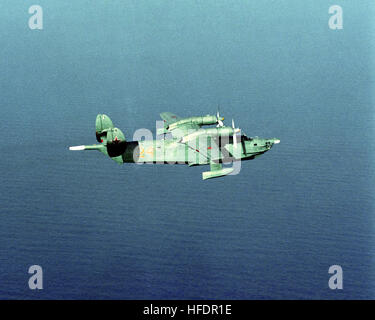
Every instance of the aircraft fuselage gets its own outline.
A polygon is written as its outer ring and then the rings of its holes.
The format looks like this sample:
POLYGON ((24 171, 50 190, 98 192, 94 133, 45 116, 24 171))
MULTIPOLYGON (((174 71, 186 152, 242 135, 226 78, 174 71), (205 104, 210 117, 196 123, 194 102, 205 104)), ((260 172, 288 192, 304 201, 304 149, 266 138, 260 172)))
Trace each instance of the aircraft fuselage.
POLYGON ((166 140, 150 140, 126 142, 126 147, 124 153, 116 158, 125 163, 155 163, 178 164, 201 165, 209 164, 213 152, 218 152, 218 156, 219 162, 226 162, 242 160, 251 160, 271 149, 273 144, 277 143, 277 139, 270 139, 252 138, 248 140, 241 139, 241 144, 240 142, 235 149, 233 143, 222 144, 222 149, 212 147, 213 142, 203 143, 198 140, 193 144, 191 143, 187 144, 179 143, 176 139, 166 140))

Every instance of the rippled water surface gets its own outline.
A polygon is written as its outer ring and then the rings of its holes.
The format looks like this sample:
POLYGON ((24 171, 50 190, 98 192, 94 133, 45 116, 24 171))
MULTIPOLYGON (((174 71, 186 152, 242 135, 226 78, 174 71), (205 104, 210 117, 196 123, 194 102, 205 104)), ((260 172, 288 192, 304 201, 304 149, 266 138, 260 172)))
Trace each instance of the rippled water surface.
POLYGON ((333 31, 328 28, 328 5, 326 1, 293 1, 261 3, 257 1, 80 1, 39 1, 44 13, 44 30, 30 30, 27 23, 29 2, 2 1, 0 7, 0 71, 1 140, 0 229, 0 298, 95 299, 348 299, 375 298, 374 245, 374 47, 372 19, 375 7, 372 1, 337 1, 344 9, 344 29, 333 31), (95 152, 70 152, 67 146, 95 143, 95 118, 98 113, 107 113, 130 141, 137 128, 154 128, 160 112, 170 111, 182 116, 215 113, 218 104, 227 124, 233 119, 248 136, 277 137, 282 141, 260 158, 242 163, 240 175, 202 181, 201 174, 207 167, 118 164, 95 152), (334 292, 328 288, 328 267, 335 264, 341 265, 344 272, 344 290, 334 292), (44 290, 32 292, 28 287, 28 267, 34 264, 42 266, 44 273, 44 290))

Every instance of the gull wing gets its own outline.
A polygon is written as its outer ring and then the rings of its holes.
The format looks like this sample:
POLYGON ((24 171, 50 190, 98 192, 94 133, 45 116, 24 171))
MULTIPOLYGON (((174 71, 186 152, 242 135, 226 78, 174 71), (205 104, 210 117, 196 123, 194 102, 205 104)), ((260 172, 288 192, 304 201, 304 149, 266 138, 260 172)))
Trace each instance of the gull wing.
POLYGON ((165 133, 169 132, 171 133, 173 138, 175 138, 179 139, 188 134, 200 129, 200 128, 197 124, 191 123, 184 123, 178 126, 172 130, 166 130, 167 127, 173 123, 178 121, 182 119, 182 118, 170 112, 164 112, 160 114, 160 116, 164 121, 165 122, 163 131, 160 131, 160 133, 165 133))
POLYGON ((170 112, 164 112, 160 114, 160 117, 163 119, 167 126, 181 119, 180 117, 170 112))
POLYGON ((173 138, 175 138, 179 139, 200 129, 200 128, 197 124, 191 123, 187 123, 179 125, 174 129, 169 131, 172 135, 173 138))
POLYGON ((198 153, 205 158, 211 163, 213 163, 221 159, 222 159, 223 153, 222 155, 222 150, 220 150, 217 140, 212 137, 205 134, 204 134, 197 136, 198 142, 194 139, 189 141, 183 142, 179 142, 186 144, 189 148, 198 153))

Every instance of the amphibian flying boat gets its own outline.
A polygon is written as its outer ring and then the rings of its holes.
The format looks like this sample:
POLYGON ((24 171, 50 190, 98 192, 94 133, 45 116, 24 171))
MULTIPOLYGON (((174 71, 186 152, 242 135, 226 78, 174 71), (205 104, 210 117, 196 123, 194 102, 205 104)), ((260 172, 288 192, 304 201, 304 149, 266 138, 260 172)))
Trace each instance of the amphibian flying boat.
POLYGON ((127 141, 122 131, 114 126, 111 120, 107 115, 99 114, 96 119, 96 137, 99 144, 69 147, 70 150, 97 150, 107 155, 118 163, 150 163, 173 164, 186 164, 190 166, 203 165, 210 165, 210 170, 202 173, 202 180, 234 174, 234 168, 222 167, 227 163, 237 163, 243 160, 251 160, 271 149, 273 145, 280 142, 278 138, 265 139, 254 137, 248 137, 244 134, 240 134, 241 130, 235 127, 233 119, 232 126, 225 126, 223 122, 224 118, 220 116, 219 112, 215 115, 181 118, 169 112, 159 114, 164 121, 162 127, 157 129, 157 134, 159 138, 155 140, 127 141), (204 126, 217 124, 217 127, 201 128, 204 126))

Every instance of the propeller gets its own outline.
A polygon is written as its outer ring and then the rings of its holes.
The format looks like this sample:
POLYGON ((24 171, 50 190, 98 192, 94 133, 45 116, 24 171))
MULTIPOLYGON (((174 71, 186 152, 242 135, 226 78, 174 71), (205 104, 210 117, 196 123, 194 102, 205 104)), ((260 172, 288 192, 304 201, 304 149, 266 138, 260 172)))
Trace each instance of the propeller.
POLYGON ((224 117, 220 117, 219 111, 219 107, 217 110, 217 114, 216 115, 218 124, 217 127, 223 127, 224 125, 223 121, 221 120, 224 120, 224 117))
POLYGON ((233 136, 233 142, 234 148, 237 148, 237 133, 241 132, 240 131, 240 129, 239 128, 235 128, 234 120, 232 118, 232 122, 233 136))

